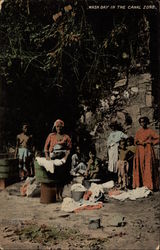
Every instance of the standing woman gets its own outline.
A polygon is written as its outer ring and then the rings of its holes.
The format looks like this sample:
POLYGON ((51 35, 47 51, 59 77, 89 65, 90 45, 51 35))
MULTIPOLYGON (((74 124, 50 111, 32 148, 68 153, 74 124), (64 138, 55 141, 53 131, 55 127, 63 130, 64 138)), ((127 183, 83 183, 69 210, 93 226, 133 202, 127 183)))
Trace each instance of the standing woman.
POLYGON ((108 167, 108 171, 112 173, 117 173, 117 169, 118 153, 118 149, 119 143, 121 139, 125 139, 129 137, 121 131, 119 127, 119 124, 115 121, 110 124, 111 131, 112 130, 107 140, 107 144, 109 160, 108 167))
POLYGON ((53 130, 55 130, 55 131, 49 134, 46 140, 44 149, 45 151, 45 156, 47 160, 54 159, 60 159, 64 158, 66 162, 70 152, 70 150, 72 146, 71 140, 69 136, 65 134, 64 133, 63 128, 64 130, 64 122, 61 120, 59 119, 55 121, 53 126, 53 130))
POLYGON ((70 151, 72 147, 71 139, 68 135, 63 132, 64 126, 64 122, 61 120, 59 119, 54 122, 53 130, 55 130, 55 132, 50 133, 47 138, 45 144, 44 148, 45 152, 45 156, 47 160, 49 160, 53 159, 53 160, 57 159, 61 159, 62 161, 62 165, 58 167, 55 168, 55 178, 60 181, 60 183, 57 188, 57 199, 62 199, 62 195, 63 187, 64 183, 68 180, 64 179, 67 178, 67 171, 69 172, 67 168, 67 161, 69 154, 70 156, 70 151))
POLYGON ((144 186, 148 187, 151 190, 158 190, 159 188, 159 176, 158 169, 156 165, 155 153, 154 152, 153 146, 159 143, 159 137, 157 133, 153 130, 149 128, 148 129, 149 119, 146 117, 141 117, 139 120, 140 126, 143 128, 140 128, 137 132, 135 136, 135 140, 136 150, 133 168, 133 188, 144 186))

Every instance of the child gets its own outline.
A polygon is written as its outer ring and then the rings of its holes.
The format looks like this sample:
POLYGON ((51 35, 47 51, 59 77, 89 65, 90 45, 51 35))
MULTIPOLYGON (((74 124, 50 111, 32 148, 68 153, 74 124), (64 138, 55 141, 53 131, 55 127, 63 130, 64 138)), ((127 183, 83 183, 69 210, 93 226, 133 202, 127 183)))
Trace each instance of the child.
POLYGON ((17 137, 16 145, 15 158, 18 157, 19 159, 19 174, 22 181, 26 175, 33 175, 33 154, 35 150, 35 148, 33 145, 33 137, 29 132, 29 128, 28 124, 24 123, 22 127, 22 133, 18 134, 17 137))
POLYGON ((128 177, 129 165, 126 159, 126 156, 128 151, 126 147, 126 141, 125 139, 121 139, 119 143, 118 162, 117 160, 118 179, 118 183, 120 186, 120 188, 126 189, 127 186, 128 188, 128 177))
POLYGON ((85 158, 81 152, 80 148, 78 145, 76 148, 76 153, 72 155, 72 161, 71 166, 72 166, 71 170, 71 174, 74 175, 81 174, 81 175, 85 174, 87 166, 86 166, 85 162, 85 158))
POLYGON ((89 152, 89 156, 90 158, 87 164, 87 169, 85 175, 86 179, 96 179, 98 176, 100 168, 100 158, 99 160, 96 156, 96 152, 95 149, 91 149, 89 152))
POLYGON ((129 137, 128 139, 127 137, 127 148, 126 146, 127 150, 126 159, 129 164, 129 170, 128 174, 129 182, 129 188, 133 187, 132 186, 132 182, 133 168, 133 161, 136 150, 136 148, 134 144, 134 139, 133 137, 129 137))

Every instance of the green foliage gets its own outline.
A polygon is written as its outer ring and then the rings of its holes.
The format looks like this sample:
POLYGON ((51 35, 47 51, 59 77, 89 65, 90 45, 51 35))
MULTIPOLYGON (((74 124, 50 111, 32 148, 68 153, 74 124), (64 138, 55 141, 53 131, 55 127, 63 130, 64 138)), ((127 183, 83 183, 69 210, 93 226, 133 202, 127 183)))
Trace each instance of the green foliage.
POLYGON ((13 232, 20 237, 18 238, 21 239, 23 241, 28 240, 31 242, 38 242, 44 244, 54 244, 55 241, 62 241, 71 238, 77 239, 80 235, 80 234, 77 230, 71 229, 67 229, 59 227, 49 227, 43 224, 44 225, 38 226, 40 225, 25 225, 23 228, 14 230, 16 231, 13 232))
POLYGON ((149 25, 145 17, 140 14, 134 17, 130 23, 130 17, 127 13, 123 16, 113 15, 109 15, 93 12, 92 15, 87 10, 86 1, 35 0, 7 0, 3 3, 0 15, 0 75, 5 83, 9 95, 8 102, 8 106, 13 110, 8 115, 8 126, 12 127, 12 124, 16 124, 29 117, 36 131, 42 131, 50 124, 57 116, 74 123, 79 118, 80 114, 79 104, 83 102, 88 104, 94 112, 100 98, 104 95, 109 94, 115 82, 131 73, 144 72, 148 71, 149 61, 149 25), (41 123, 42 119, 45 125, 41 123))
MULTIPOLYGON (((125 71, 129 61, 135 64, 135 56, 137 56, 137 47, 133 49, 137 40, 138 34, 130 31, 131 24, 127 21, 127 17, 122 19, 117 19, 111 27, 111 30, 107 32, 102 42, 98 41, 96 35, 93 30, 93 25, 86 16, 84 2, 79 4, 75 3, 70 5, 71 9, 68 11, 64 11, 66 4, 63 0, 63 5, 58 12, 58 8, 53 10, 52 15, 50 14, 50 20, 44 18, 49 11, 45 8, 51 7, 51 2, 37 1, 30 1, 20 0, 14 1, 8 0, 4 4, 0 18, 2 22, 0 31, 1 35, 1 54, 0 58, 1 70, 1 74, 5 77, 7 84, 16 81, 12 74, 12 70, 18 69, 16 76, 20 78, 22 74, 26 74, 31 71, 41 71, 42 75, 46 74, 53 77, 53 85, 65 87, 64 85, 66 80, 71 86, 76 81, 77 90, 87 97, 94 90, 104 89, 109 89, 117 77, 117 71, 115 75, 115 69, 122 68, 121 71, 125 71), (51 16, 56 12, 61 14, 55 22, 51 16), (44 8, 46 10, 46 14, 41 12, 44 8), (38 9, 35 12, 36 4, 38 9), (41 20, 38 18, 42 15, 41 20), (114 67, 113 72, 111 67, 114 67)), ((146 21, 142 18, 140 28, 142 33, 147 32, 145 25, 146 21)), ((43 88, 51 87, 50 83, 45 82, 43 88)), ((135 31, 139 32, 136 24, 135 31)), ((62 6, 58 1, 55 4, 62 6)))

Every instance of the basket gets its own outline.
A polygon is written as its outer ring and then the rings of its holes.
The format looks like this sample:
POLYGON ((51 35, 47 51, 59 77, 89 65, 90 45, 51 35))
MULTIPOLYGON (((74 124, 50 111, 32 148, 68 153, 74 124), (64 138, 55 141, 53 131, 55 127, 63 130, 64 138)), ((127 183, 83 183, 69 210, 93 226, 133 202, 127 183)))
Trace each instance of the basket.
POLYGON ((13 178, 11 179, 18 177, 19 173, 18 163, 18 159, 10 158, 2 158, 4 159, 0 159, 0 179, 6 179, 13 178))

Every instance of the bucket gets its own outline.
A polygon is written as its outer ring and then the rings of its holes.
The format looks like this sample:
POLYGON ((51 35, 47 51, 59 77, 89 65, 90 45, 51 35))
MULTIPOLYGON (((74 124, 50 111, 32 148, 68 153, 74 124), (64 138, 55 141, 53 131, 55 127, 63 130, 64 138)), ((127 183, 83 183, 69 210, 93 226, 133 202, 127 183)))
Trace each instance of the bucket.
POLYGON ((0 179, 10 179, 17 178, 19 173, 18 162, 19 162, 18 159, 10 158, 2 158, 4 159, 0 159, 0 179))
POLYGON ((0 159, 8 158, 8 153, 0 153, 0 159))
POLYGON ((78 201, 83 198, 83 196, 85 192, 83 191, 73 191, 75 190, 71 191, 72 199, 73 197, 74 201, 78 201))
POLYGON ((41 191, 40 202, 45 204, 54 203, 56 202, 56 193, 57 189, 55 184, 51 183, 41 183, 41 191))
POLYGON ((100 228, 100 218, 91 218, 90 217, 89 222, 88 228, 91 229, 96 229, 100 228))

